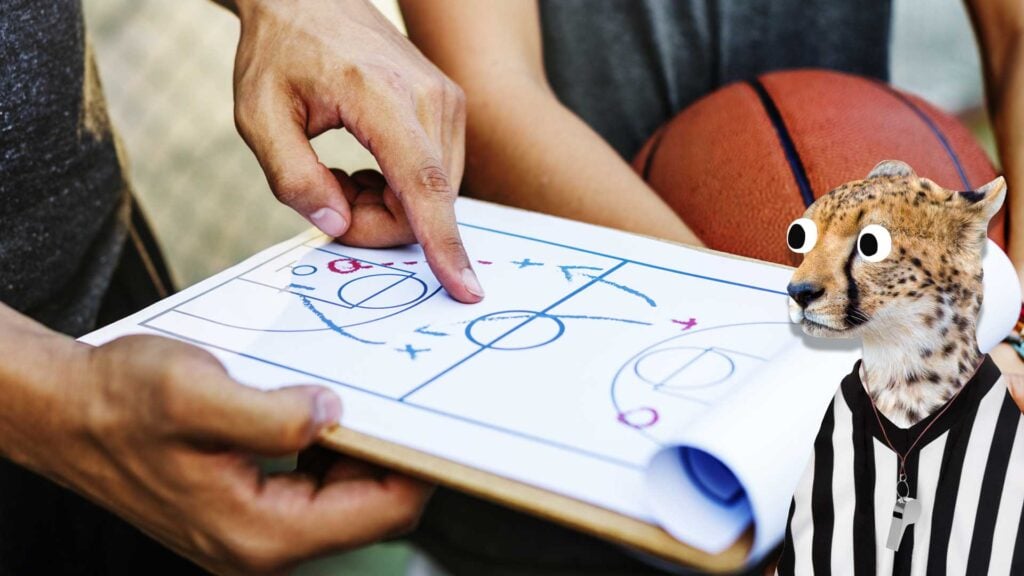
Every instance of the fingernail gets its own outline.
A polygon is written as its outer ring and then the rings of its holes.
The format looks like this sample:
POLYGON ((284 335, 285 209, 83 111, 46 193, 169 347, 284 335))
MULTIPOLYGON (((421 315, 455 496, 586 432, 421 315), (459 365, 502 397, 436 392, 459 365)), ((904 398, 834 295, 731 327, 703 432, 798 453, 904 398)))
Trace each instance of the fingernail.
POLYGON ((465 288, 472 294, 483 299, 484 295, 484 291, 475 273, 472 269, 468 267, 462 270, 461 277, 465 288))
POLYGON ((340 398, 334 393, 327 390, 319 391, 314 400, 314 411, 313 415, 314 421, 317 426, 322 426, 328 424, 336 423, 340 420, 342 408, 340 398))
POLYGON ((338 212, 330 208, 324 207, 312 213, 309 217, 313 224, 324 233, 330 236, 335 237, 343 235, 347 228, 347 222, 338 212))

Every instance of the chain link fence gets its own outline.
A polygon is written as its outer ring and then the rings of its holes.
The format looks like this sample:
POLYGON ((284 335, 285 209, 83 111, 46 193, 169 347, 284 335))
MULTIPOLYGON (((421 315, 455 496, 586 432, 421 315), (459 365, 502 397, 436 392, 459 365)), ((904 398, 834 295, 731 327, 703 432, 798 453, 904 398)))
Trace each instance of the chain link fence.
MULTIPOLYGON (((240 25, 233 14, 204 0, 85 0, 87 23, 98 61, 111 116, 127 149, 131 179, 141 204, 152 221, 179 286, 187 286, 309 226, 306 221, 273 199, 256 159, 237 134, 233 122, 232 69, 240 25)), ((313 144, 326 164, 352 170, 377 166, 372 157, 346 132, 336 130, 317 139, 313 144)), ((380 3, 386 14, 398 17, 394 1, 380 3)))

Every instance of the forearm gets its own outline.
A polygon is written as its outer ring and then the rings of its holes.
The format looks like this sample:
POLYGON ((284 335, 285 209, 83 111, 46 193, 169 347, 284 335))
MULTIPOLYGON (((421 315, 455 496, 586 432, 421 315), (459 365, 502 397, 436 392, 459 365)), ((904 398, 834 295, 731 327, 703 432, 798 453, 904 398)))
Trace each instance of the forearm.
POLYGON ((681 242, 697 243, 696 239, 675 213, 648 187, 601 137, 558 101, 546 82, 537 0, 505 0, 501 2, 481 2, 474 0, 401 0, 401 6, 410 37, 429 58, 462 87, 466 94, 467 110, 466 185, 471 194, 491 200, 681 242))
POLYGON ((1008 252, 1024 282, 1024 40, 1018 38, 1000 79, 990 89, 995 93, 992 102, 992 116, 1003 169, 1008 184, 1007 213, 1009 225, 1008 252))
POLYGON ((49 330, 0 303, 0 399, 0 455, 22 465, 52 477, 55 472, 46 458, 47 446, 54 447, 55 431, 68 424, 70 407, 75 404, 69 396, 76 388, 72 379, 78 374, 85 345, 78 344, 69 338, 49 330))
POLYGON ((1009 225, 1008 252, 1024 282, 1024 7, 1019 0, 968 0, 967 4, 981 49, 984 69, 988 110, 993 123, 1001 161, 1008 186, 1006 210, 1009 225))
POLYGON ((688 244, 700 244, 699 240, 672 210, 598 134, 562 105, 546 87, 529 78, 512 74, 464 80, 470 119, 467 128, 467 163, 466 180, 470 193, 485 199, 688 244))

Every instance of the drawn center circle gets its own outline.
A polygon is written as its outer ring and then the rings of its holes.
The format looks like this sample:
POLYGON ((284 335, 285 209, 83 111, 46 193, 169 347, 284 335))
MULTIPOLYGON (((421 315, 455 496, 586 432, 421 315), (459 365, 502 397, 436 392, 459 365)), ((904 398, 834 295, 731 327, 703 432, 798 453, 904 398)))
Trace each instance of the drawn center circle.
POLYGON ((354 308, 373 309, 377 310, 399 308, 414 303, 424 296, 428 289, 424 282, 413 276, 401 274, 393 274, 383 273, 363 276, 350 280, 341 286, 338 291, 338 298, 345 304, 354 308))
POLYGON ((677 390, 698 388, 717 384, 730 376, 734 369, 733 361, 727 356, 711 348, 691 347, 674 347, 652 351, 639 358, 634 365, 634 371, 641 380, 651 385, 656 389, 677 390))
POLYGON ((511 310, 488 314, 473 320, 466 328, 466 337, 475 344, 495 350, 523 350, 543 346, 556 340, 564 333, 565 327, 563 322, 557 317, 540 312, 525 310, 511 310))

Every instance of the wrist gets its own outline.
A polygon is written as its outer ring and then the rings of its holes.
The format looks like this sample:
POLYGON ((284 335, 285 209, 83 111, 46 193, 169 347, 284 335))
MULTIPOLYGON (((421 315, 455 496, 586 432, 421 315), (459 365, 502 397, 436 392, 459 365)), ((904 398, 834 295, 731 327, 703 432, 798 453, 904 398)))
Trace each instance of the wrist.
POLYGON ((5 359, 0 365, 0 393, 5 400, 0 407, 0 455, 20 465, 55 479, 56 467, 61 458, 56 454, 70 424, 76 420, 80 397, 86 392, 81 385, 84 378, 89 346, 82 344, 21 317, 9 321, 14 314, 8 310, 0 310, 0 357, 5 359))

